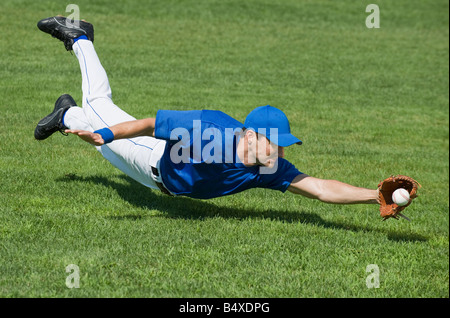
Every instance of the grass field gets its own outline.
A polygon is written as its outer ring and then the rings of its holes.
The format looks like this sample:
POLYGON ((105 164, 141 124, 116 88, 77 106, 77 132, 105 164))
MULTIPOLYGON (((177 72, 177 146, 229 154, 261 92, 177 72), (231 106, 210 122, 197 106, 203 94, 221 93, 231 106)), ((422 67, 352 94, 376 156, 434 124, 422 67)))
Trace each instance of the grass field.
POLYGON ((36 24, 39 19, 58 14, 67 15, 65 1, 0 1, 0 111, 0 297, 287 297, 315 298, 418 297, 449 298, 449 38, 448 1, 390 0, 364 1, 231 0, 211 1, 77 1, 82 17, 95 25, 95 47, 109 77, 115 103, 137 118, 155 116, 157 109, 220 109, 242 122, 254 107, 269 104, 283 109, 290 119, 292 132, 305 142, 302 146, 286 148, 286 156, 300 171, 316 177, 335 179, 362 187, 376 188, 379 181, 392 174, 408 174, 422 183, 421 195, 406 211, 412 222, 391 220, 382 223, 376 205, 330 205, 288 193, 254 189, 232 196, 203 201, 186 198, 171 198, 141 186, 111 166, 91 147, 74 136, 62 137, 59 133, 40 143, 33 139, 34 125, 52 109, 57 96, 69 92, 77 101, 81 101, 81 78, 76 57, 65 51, 63 44, 38 30, 36 24), (380 29, 367 29, 365 7, 372 2, 380 5, 380 29), (67 265, 76 263, 80 272, 79 288, 67 288, 67 265), (366 287, 367 265, 379 266, 380 288, 366 287))

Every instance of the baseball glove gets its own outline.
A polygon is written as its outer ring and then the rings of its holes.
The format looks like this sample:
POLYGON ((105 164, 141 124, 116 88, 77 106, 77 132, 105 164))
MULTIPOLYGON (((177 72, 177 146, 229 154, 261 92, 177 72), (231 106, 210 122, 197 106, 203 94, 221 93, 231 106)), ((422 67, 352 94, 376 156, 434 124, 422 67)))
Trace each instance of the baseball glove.
POLYGON ((400 213, 404 209, 411 204, 412 200, 417 197, 417 189, 422 186, 415 180, 407 176, 401 175, 396 175, 385 179, 378 184, 378 197, 380 205, 380 214, 384 221, 392 217, 398 220, 400 216, 410 221, 407 217, 400 213), (409 192, 410 198, 409 202, 403 206, 399 206, 393 202, 392 195, 394 191, 399 188, 404 188, 409 192))

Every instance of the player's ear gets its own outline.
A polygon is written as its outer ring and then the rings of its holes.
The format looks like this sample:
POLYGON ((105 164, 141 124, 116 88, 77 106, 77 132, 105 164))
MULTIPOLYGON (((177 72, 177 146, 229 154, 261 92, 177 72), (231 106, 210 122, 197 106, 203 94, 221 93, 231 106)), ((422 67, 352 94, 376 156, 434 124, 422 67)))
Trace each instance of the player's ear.
POLYGON ((255 131, 251 130, 252 129, 247 129, 245 135, 247 139, 248 144, 251 145, 256 139, 256 135, 255 131))

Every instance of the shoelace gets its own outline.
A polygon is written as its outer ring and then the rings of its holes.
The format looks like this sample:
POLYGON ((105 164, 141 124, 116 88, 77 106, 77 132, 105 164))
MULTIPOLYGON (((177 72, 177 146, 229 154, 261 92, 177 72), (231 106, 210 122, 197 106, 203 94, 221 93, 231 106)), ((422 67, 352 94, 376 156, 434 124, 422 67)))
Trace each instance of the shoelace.
POLYGON ((72 49, 72 45, 71 41, 65 38, 63 34, 55 30, 51 32, 52 37, 56 38, 64 43, 64 45, 67 51, 70 51, 72 49))
POLYGON ((65 128, 58 128, 58 130, 62 135, 66 136, 70 135, 68 133, 64 132, 65 128))

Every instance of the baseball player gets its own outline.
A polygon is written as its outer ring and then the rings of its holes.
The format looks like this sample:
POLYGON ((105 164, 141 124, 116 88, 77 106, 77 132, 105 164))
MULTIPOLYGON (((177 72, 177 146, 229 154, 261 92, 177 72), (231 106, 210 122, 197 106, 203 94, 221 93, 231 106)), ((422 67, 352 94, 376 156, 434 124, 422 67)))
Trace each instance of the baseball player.
POLYGON ((135 119, 113 103, 108 79, 94 48, 94 29, 91 23, 83 21, 72 21, 60 16, 39 20, 37 28, 64 42, 66 50, 73 50, 78 60, 82 76, 82 107, 78 106, 71 96, 66 94, 59 97, 52 112, 37 123, 34 135, 37 140, 44 140, 57 131, 76 135, 92 145, 112 164, 126 174, 143 185, 173 196, 187 196, 193 198, 206 199, 233 194, 252 188, 265 188, 298 194, 324 202, 338 204, 377 204, 382 201, 380 190, 357 187, 334 180, 326 180, 309 176, 297 170, 284 156, 284 147, 303 143, 291 133, 288 119, 282 111, 269 105, 256 108, 246 118, 244 124, 219 111, 205 110, 180 111, 168 110, 159 110, 155 118, 135 119))

